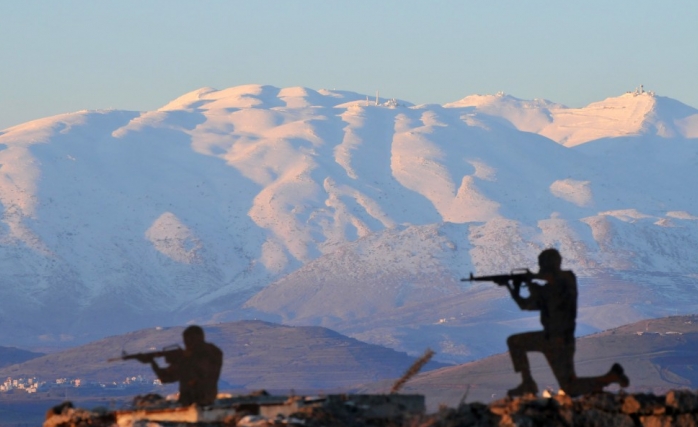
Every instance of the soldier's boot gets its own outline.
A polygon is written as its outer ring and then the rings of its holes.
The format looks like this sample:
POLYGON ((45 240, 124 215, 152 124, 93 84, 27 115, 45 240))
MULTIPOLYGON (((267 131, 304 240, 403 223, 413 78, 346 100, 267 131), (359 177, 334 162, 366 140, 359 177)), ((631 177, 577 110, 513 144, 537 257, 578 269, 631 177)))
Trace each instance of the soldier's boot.
POLYGON ((606 375, 609 381, 609 384, 613 383, 617 383, 622 388, 629 387, 629 378, 625 375, 623 367, 619 363, 614 363, 610 370, 608 374, 606 375))
POLYGON ((602 392, 605 387, 610 385, 616 383, 622 388, 629 387, 629 378, 625 375, 623 367, 619 363, 614 363, 608 373, 600 377, 594 382, 592 392, 602 392))
POLYGON ((517 397, 526 395, 531 394, 535 396, 538 392, 538 388, 536 383, 532 380, 524 380, 520 385, 512 389, 508 390, 507 395, 510 397, 517 397))

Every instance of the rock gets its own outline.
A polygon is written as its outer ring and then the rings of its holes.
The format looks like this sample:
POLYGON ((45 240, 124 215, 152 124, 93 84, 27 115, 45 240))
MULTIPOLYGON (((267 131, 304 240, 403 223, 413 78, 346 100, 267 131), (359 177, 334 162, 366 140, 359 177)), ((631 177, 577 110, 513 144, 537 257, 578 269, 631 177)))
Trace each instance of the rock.
POLYGON ((641 416, 640 419, 641 425, 644 427, 673 427, 673 422, 672 417, 665 415, 651 415, 649 416, 641 416))
POLYGON ((605 412, 613 413, 620 412, 623 404, 621 395, 605 392, 582 396, 577 400, 576 404, 579 405, 581 410, 592 409, 596 409, 605 412))
POLYGON ((630 416, 618 412, 614 413, 605 412, 598 409, 590 409, 574 414, 573 426, 597 427, 635 427, 635 423, 630 416))
POLYGON ((256 415, 248 415, 243 417, 240 421, 236 423, 236 426, 241 427, 263 427, 269 425, 269 420, 265 417, 260 416, 256 415))
POLYGON ((623 413, 631 415, 633 414, 646 415, 660 415, 666 413, 666 404, 664 396, 657 396, 650 394, 636 394, 632 395, 624 395, 621 410, 623 413))
POLYGON ((675 427, 698 427, 698 416, 695 414, 681 414, 676 417, 675 427))
POLYGON ((672 390, 666 394, 666 406, 671 409, 676 413, 683 413, 698 412, 698 394, 688 390, 672 390))

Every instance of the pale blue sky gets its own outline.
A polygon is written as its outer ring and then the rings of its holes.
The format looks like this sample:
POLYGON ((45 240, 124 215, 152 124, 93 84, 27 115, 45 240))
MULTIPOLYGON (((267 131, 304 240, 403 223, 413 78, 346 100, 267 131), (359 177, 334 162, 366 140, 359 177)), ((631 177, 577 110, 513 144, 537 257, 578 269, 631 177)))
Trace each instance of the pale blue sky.
POLYGON ((523 99, 544 98, 571 106, 580 106, 634 89, 638 85, 698 108, 698 2, 694 0, 658 1, 627 0, 569 1, 480 1, 278 0, 222 1, 122 0, 116 1, 26 0, 0 2, 0 129, 37 118, 84 109, 114 108, 136 110, 154 109, 187 92, 205 86, 223 88, 250 83, 348 90, 404 99, 417 103, 446 103, 470 94, 503 91, 523 99))

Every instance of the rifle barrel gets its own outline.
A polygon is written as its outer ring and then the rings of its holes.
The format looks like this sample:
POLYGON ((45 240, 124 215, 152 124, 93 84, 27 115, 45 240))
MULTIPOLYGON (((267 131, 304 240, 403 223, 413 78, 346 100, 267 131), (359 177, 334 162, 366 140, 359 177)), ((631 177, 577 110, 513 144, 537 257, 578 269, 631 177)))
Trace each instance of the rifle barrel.
POLYGON ((482 281, 493 282, 497 283, 502 284, 501 282, 507 282, 510 280, 514 280, 518 278, 535 278, 536 276, 531 273, 529 269, 517 269, 512 271, 508 274, 499 275, 481 276, 474 276, 471 271, 469 278, 462 278, 461 281, 482 281))
POLYGON ((126 354, 124 351, 120 357, 112 358, 108 359, 107 362, 111 362, 115 361, 124 360, 140 359, 142 357, 147 357, 151 360, 158 357, 167 357, 168 355, 177 353, 182 351, 181 347, 176 345, 172 346, 168 346, 161 350, 143 353, 126 354))

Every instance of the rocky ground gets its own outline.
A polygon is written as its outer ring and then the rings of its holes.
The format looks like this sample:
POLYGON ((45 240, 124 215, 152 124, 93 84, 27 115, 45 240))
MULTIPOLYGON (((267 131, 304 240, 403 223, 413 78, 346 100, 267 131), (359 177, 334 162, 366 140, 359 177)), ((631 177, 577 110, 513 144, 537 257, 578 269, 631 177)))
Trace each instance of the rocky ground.
MULTIPOLYGON (((574 398, 563 395, 546 398, 534 397, 498 400, 488 405, 477 403, 463 404, 456 408, 443 407, 433 414, 412 415, 408 414, 393 414, 388 417, 370 418, 371 408, 338 402, 329 405, 302 408, 292 414, 271 419, 256 415, 247 408, 224 420, 205 423, 173 423, 143 422, 142 426, 240 426, 257 427, 280 426, 296 426, 317 427, 326 426, 349 427, 372 426, 441 427, 472 426, 598 426, 611 427, 629 426, 664 427, 669 426, 698 427, 698 392, 687 390, 673 390, 665 395, 613 393, 603 393, 574 398)), ((49 411, 44 427, 66 427, 89 426, 112 427, 117 426, 115 415, 107 411, 89 411, 66 406, 49 411)))

